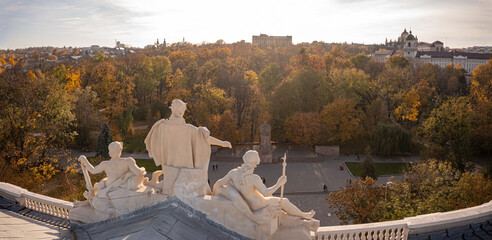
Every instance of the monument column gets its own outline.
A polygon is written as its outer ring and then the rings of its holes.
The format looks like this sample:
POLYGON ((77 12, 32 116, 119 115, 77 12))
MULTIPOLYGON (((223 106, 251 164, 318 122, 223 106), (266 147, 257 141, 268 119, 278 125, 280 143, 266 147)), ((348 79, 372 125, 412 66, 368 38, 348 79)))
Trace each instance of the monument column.
POLYGON ((259 154, 261 162, 262 163, 273 163, 272 154, 273 151, 271 143, 271 126, 269 126, 266 120, 263 125, 260 126, 260 137, 261 135, 260 141, 260 145, 259 154))

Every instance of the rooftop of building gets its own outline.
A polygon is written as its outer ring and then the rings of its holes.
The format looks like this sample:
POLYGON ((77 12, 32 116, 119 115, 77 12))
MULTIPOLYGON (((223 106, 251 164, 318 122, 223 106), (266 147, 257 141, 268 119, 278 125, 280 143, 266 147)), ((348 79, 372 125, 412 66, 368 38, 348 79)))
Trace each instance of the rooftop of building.
POLYGON ((416 58, 419 58, 425 55, 430 57, 433 58, 449 58, 458 57, 460 56, 465 57, 469 59, 490 59, 492 58, 492 54, 488 53, 475 53, 455 52, 448 52, 428 51, 419 51, 421 52, 417 52, 416 58))

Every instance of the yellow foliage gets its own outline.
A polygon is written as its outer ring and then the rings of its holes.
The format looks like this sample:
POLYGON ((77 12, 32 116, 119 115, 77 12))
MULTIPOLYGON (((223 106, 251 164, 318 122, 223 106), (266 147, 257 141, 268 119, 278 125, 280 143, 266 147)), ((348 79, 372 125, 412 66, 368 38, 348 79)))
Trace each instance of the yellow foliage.
POLYGON ((421 103, 419 99, 419 95, 416 92, 414 88, 413 87, 410 91, 405 94, 403 99, 403 103, 395 109, 394 113, 395 115, 398 119, 400 118, 405 119, 411 121, 417 121, 418 119, 419 112, 418 108, 420 107, 421 103))

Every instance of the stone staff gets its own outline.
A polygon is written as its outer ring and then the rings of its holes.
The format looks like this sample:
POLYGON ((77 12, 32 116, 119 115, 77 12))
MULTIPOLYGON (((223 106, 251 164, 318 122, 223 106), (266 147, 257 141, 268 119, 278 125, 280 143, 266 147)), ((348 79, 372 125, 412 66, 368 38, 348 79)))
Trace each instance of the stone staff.
POLYGON ((94 189, 92 185, 90 177, 87 169, 85 165, 81 160, 84 159, 87 161, 87 158, 83 155, 82 155, 79 157, 79 161, 81 165, 83 175, 84 175, 86 186, 89 192, 86 194, 83 195, 88 199, 92 199, 94 196, 94 189))
MULTIPOLYGON (((282 158, 283 162, 282 164, 283 168, 282 172, 282 176, 285 176, 286 175, 285 170, 286 172, 286 159, 287 151, 282 158)), ((280 204, 281 205, 284 192, 284 185, 285 185, 284 183, 281 187, 281 193, 279 202, 280 204)))

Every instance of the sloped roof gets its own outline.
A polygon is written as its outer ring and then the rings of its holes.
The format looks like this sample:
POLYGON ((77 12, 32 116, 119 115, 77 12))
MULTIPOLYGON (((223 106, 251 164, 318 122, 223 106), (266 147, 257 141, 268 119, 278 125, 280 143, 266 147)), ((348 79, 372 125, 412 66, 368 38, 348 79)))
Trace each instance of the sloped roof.
POLYGON ((489 220, 484 222, 456 228, 446 229, 429 233, 421 234, 414 234, 409 236, 408 239, 416 240, 439 239, 463 239, 468 240, 468 239, 472 240, 474 239, 478 240, 485 239, 489 239, 491 235, 492 231, 492 222, 489 220))
POLYGON ((220 225, 206 218, 205 214, 192 208, 175 197, 173 197, 151 207, 141 209, 118 217, 114 219, 84 225, 72 224, 71 227, 75 234, 77 240, 102 239, 125 239, 129 240, 140 239, 150 240, 157 239, 199 239, 207 240, 216 239, 218 240, 249 239, 220 225))

